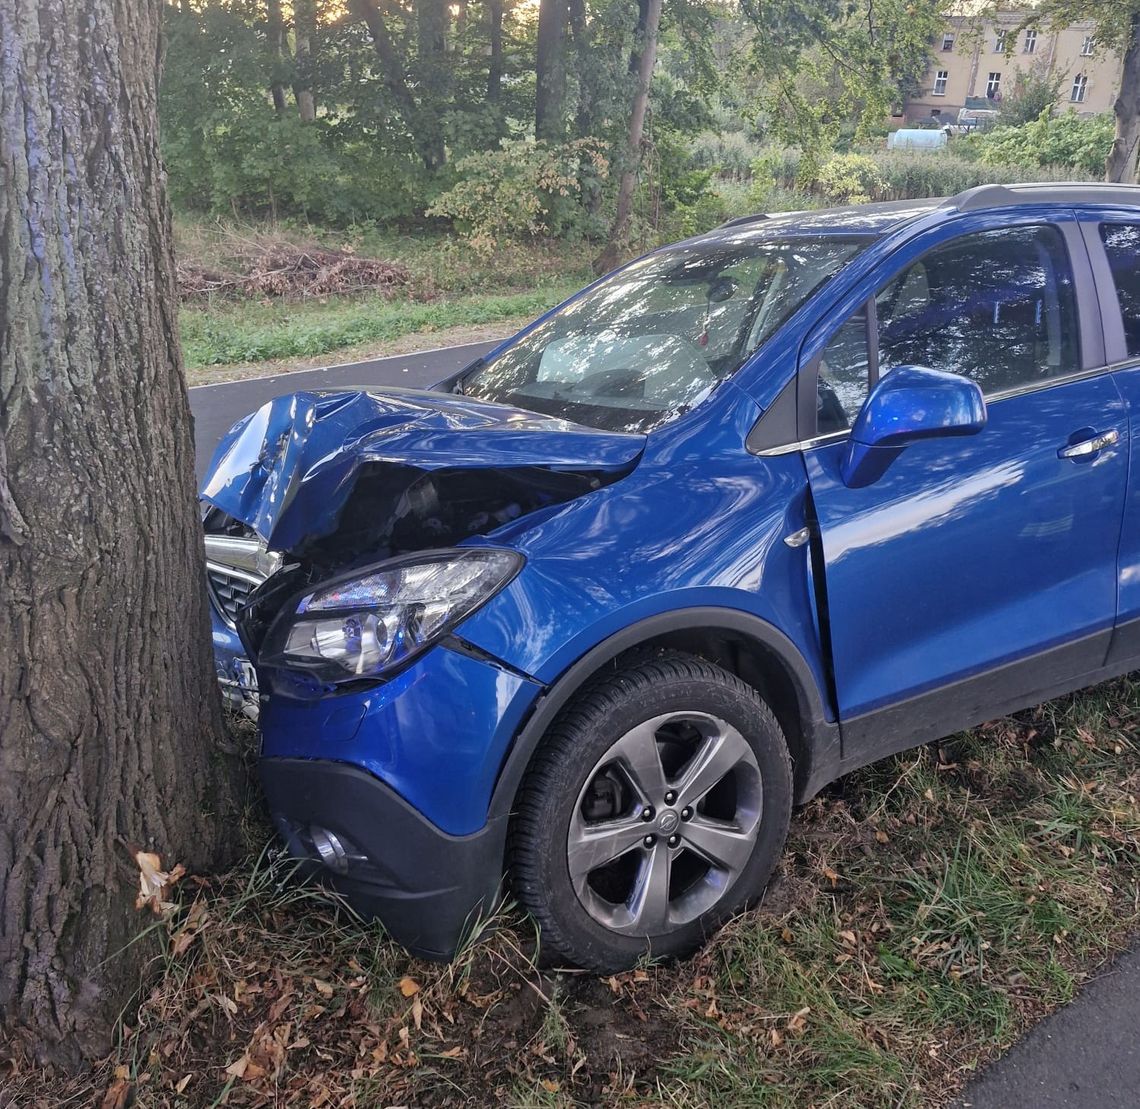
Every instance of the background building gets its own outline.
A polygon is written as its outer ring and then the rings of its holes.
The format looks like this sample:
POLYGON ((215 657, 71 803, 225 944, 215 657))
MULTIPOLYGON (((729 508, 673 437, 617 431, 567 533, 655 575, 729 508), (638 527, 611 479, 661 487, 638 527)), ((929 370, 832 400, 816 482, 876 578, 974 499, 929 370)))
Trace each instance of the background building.
POLYGON ((903 112, 907 121, 916 122, 935 118, 954 123, 962 107, 999 109, 1001 101, 1015 91, 1019 78, 1038 74, 1059 81, 1058 105, 1090 115, 1111 111, 1121 80, 1121 60, 1117 54, 1097 48, 1091 22, 1078 22, 1062 29, 1030 28, 1016 31, 1027 15, 1024 9, 985 18, 968 15, 950 17, 942 34, 933 44, 932 59, 918 94, 910 98, 903 112))

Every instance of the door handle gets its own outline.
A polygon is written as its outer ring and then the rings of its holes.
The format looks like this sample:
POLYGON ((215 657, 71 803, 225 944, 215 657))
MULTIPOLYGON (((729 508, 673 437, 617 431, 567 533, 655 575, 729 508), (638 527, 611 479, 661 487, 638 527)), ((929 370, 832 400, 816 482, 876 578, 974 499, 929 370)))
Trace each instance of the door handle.
POLYGON ((1080 460, 1089 458, 1107 447, 1115 445, 1119 440, 1119 432, 1113 428, 1076 443, 1069 445, 1058 450, 1058 457, 1064 459, 1080 460))

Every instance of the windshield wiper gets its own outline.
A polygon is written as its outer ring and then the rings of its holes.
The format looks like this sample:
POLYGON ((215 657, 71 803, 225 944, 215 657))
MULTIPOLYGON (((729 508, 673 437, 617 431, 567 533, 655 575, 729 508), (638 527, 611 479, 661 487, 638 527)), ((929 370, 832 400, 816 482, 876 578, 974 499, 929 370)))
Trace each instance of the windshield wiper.
POLYGON ((486 362, 485 356, 480 356, 469 363, 462 368, 454 375, 450 389, 451 392, 459 395, 466 395, 466 391, 464 385, 466 378, 484 366, 486 362))

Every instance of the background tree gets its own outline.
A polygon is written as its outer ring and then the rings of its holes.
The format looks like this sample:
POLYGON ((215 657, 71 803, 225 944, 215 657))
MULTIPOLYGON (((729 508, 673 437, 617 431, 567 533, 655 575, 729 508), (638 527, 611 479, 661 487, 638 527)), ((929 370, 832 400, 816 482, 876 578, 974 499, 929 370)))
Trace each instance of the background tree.
POLYGON ((1121 83, 1113 108, 1115 129, 1112 147, 1105 163, 1105 179, 1109 182, 1136 183, 1140 150, 1140 0, 1042 0, 1015 30, 1015 35, 1030 25, 1060 29, 1076 22, 1092 21, 1097 51, 1115 51, 1122 59, 1121 83))
POLYGON ((139 847, 198 871, 223 863, 232 850, 237 794, 232 760, 224 756, 221 711, 209 650, 201 532, 195 504, 191 423, 178 350, 169 215, 157 145, 156 91, 161 3, 151 0, 0 0, 0 439, 0 1025, 35 1058, 73 1065, 107 1051, 119 1012, 137 987, 146 944, 130 945, 144 923, 133 906, 139 871, 131 853, 139 847))
POLYGON ((631 109, 628 135, 618 189, 615 216, 609 240, 594 266, 595 272, 604 274, 615 267, 627 245, 633 196, 641 160, 641 146, 653 72, 656 62, 659 29, 663 0, 645 0, 640 5, 634 47, 630 59, 630 68, 636 80, 631 109))

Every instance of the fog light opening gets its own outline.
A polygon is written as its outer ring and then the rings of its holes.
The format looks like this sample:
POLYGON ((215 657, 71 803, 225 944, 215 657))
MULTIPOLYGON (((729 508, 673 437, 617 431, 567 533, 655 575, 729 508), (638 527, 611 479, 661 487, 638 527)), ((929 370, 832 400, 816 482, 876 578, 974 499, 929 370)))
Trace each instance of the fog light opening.
POLYGON ((309 831, 312 843, 323 864, 328 868, 338 874, 347 874, 349 865, 348 853, 341 841, 333 832, 315 825, 311 825, 309 831))

